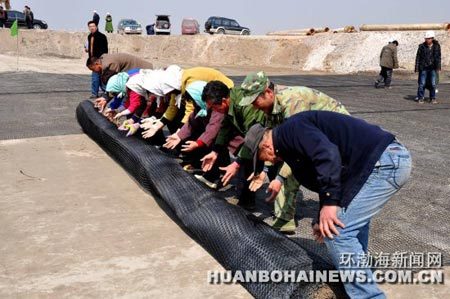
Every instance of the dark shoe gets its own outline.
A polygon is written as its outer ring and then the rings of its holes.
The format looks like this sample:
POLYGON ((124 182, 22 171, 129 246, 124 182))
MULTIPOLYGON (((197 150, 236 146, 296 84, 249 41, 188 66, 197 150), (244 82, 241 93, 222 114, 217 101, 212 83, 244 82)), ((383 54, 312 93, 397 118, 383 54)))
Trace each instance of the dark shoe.
POLYGON ((93 94, 88 98, 92 100, 92 99, 96 99, 99 97, 97 95, 93 95, 93 94))
POLYGON ((375 81, 374 86, 376 88, 380 87, 379 86, 379 82, 377 81, 375 81))
POLYGON ((420 104, 423 104, 424 102, 424 98, 420 98, 416 97, 415 100, 417 102, 420 104))
POLYGON ((255 200, 254 198, 250 199, 251 200, 245 199, 247 200, 240 199, 237 205, 243 208, 248 211, 254 211, 256 207, 255 200))
POLYGON ((225 192, 234 187, 233 185, 229 183, 225 186, 224 186, 220 183, 218 187, 218 191, 221 192, 225 192))
POLYGON ((296 228, 295 220, 293 219, 292 219, 288 221, 280 218, 276 218, 272 225, 272 228, 282 233, 287 234, 295 234, 296 228))

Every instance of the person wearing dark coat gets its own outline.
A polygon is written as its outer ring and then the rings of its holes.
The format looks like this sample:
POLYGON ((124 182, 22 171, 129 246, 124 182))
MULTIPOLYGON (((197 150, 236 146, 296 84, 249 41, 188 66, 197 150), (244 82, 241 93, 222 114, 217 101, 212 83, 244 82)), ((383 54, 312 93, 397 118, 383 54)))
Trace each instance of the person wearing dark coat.
MULTIPOLYGON (((94 21, 89 21, 88 25, 90 33, 87 39, 87 47, 86 51, 88 52, 89 58, 94 57, 101 57, 103 54, 108 53, 108 43, 107 38, 105 35, 98 31, 98 28, 94 21)), ((98 92, 100 88, 101 84, 100 79, 100 73, 92 72, 91 97, 92 98, 98 98, 98 92)))
POLYGON ((94 9, 93 13, 93 17, 92 19, 98 28, 99 20, 100 22, 100 17, 96 11, 94 9))
POLYGON ((317 220, 313 222, 313 234, 317 241, 325 243, 327 250, 336 269, 351 274, 357 272, 366 278, 366 282, 357 280, 344 282, 344 287, 350 298, 387 298, 374 282, 370 266, 361 262, 368 251, 370 224, 374 216, 379 213, 396 192, 408 181, 411 171, 411 154, 391 133, 364 121, 344 114, 326 111, 308 111, 293 115, 273 130, 267 129, 258 124, 250 128, 245 138, 245 146, 253 153, 254 165, 260 164, 257 160, 270 161, 273 165, 278 161, 286 162, 301 185, 319 194, 319 214, 317 220), (351 257, 347 262, 342 259, 346 253, 351 257))
POLYGON ((3 8, 4 7, 0 5, 0 28, 3 28, 6 22, 8 17, 7 16, 7 11, 3 8))
POLYGON ((33 12, 32 12, 30 7, 26 5, 24 10, 23 12, 25 16, 25 19, 27 26, 28 29, 32 29, 33 28, 33 24, 34 18, 33 12))
POLYGON ((441 50, 439 42, 435 39, 435 35, 434 31, 427 31, 425 35, 425 42, 419 45, 416 57, 415 66, 415 72, 419 73, 417 96, 415 100, 420 104, 424 103, 425 88, 429 84, 430 96, 430 103, 437 104, 436 95, 436 88, 438 73, 441 69, 441 50))
POLYGON ((381 52, 380 57, 380 62, 381 70, 379 75, 375 83, 375 88, 378 88, 380 83, 384 83, 384 87, 390 89, 391 85, 393 70, 399 67, 398 62, 397 53, 398 41, 391 39, 388 44, 389 45, 384 46, 381 52))

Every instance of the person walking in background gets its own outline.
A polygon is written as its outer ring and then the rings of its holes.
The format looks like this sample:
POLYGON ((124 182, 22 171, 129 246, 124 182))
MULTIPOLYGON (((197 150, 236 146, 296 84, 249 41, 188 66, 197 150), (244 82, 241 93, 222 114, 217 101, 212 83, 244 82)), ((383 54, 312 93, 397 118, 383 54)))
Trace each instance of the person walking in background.
POLYGON ((379 88, 380 83, 384 83, 384 87, 390 89, 391 85, 393 70, 399 67, 398 64, 397 52, 398 42, 394 39, 390 39, 388 45, 383 47, 380 56, 380 62, 381 70, 377 79, 375 82, 375 88, 379 88))
POLYGON ((424 43, 420 44, 418 48, 416 57, 415 66, 415 72, 419 73, 418 83, 418 87, 417 96, 415 100, 420 104, 424 103, 424 99, 425 87, 429 81, 430 97, 430 102, 433 104, 437 104, 436 95, 437 74, 441 69, 441 51, 439 42, 435 39, 435 35, 434 31, 427 31, 425 35, 425 39, 424 43))
MULTIPOLYGON (((93 20, 88 22, 88 25, 90 33, 87 39, 88 45, 87 50, 89 58, 94 57, 101 57, 103 54, 108 53, 108 42, 106 36, 98 31, 98 28, 95 22, 93 20)), ((100 74, 96 72, 92 72, 91 98, 95 99, 98 98, 98 93, 100 86, 100 74)))
POLYGON ((100 22, 100 17, 95 9, 93 12, 93 16, 92 20, 98 28, 99 20, 100 22))
POLYGON ((32 12, 30 7, 26 5, 24 10, 23 12, 25 16, 25 19, 27 26, 28 29, 33 29, 33 25, 34 17, 33 12, 32 12))
POLYGON ((110 13, 107 13, 106 16, 105 20, 106 22, 105 27, 105 31, 108 33, 113 33, 113 28, 112 17, 110 13))
POLYGON ((0 28, 3 28, 4 27, 7 20, 7 11, 3 8, 4 7, 0 5, 0 28))

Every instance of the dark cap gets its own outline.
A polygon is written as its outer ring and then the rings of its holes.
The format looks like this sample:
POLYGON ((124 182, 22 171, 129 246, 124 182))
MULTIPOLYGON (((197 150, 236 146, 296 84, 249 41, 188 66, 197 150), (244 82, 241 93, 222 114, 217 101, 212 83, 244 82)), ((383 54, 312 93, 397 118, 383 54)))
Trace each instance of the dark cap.
POLYGON ((254 173, 259 173, 259 171, 257 171, 258 161, 258 153, 259 145, 264 135, 264 134, 268 129, 264 127, 260 124, 255 124, 250 128, 245 137, 245 141, 244 145, 250 150, 253 157, 253 169, 254 173))

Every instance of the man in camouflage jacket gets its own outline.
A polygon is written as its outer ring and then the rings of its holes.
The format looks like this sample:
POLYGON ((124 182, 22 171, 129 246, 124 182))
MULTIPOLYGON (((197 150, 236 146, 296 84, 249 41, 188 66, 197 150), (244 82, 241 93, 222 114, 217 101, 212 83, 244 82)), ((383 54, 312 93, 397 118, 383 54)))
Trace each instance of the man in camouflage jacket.
MULTIPOLYGON (((265 74, 263 71, 255 73, 249 74, 245 79, 241 86, 244 97, 240 102, 241 106, 253 105, 254 108, 264 111, 265 115, 264 126, 272 128, 281 124, 284 120, 297 113, 312 110, 322 110, 335 112, 350 115, 346 109, 340 102, 317 90, 302 86, 288 86, 274 85, 265 74)), ((271 181, 268 190, 271 194, 267 201, 275 201, 274 205, 276 218, 273 225, 274 228, 286 233, 290 233, 295 231, 295 218, 296 198, 300 185, 295 179, 290 168, 287 164, 283 164, 280 169, 275 179, 271 181)), ((255 184, 256 189, 262 185, 262 176, 266 175, 262 172, 259 177, 260 185, 255 184)))

